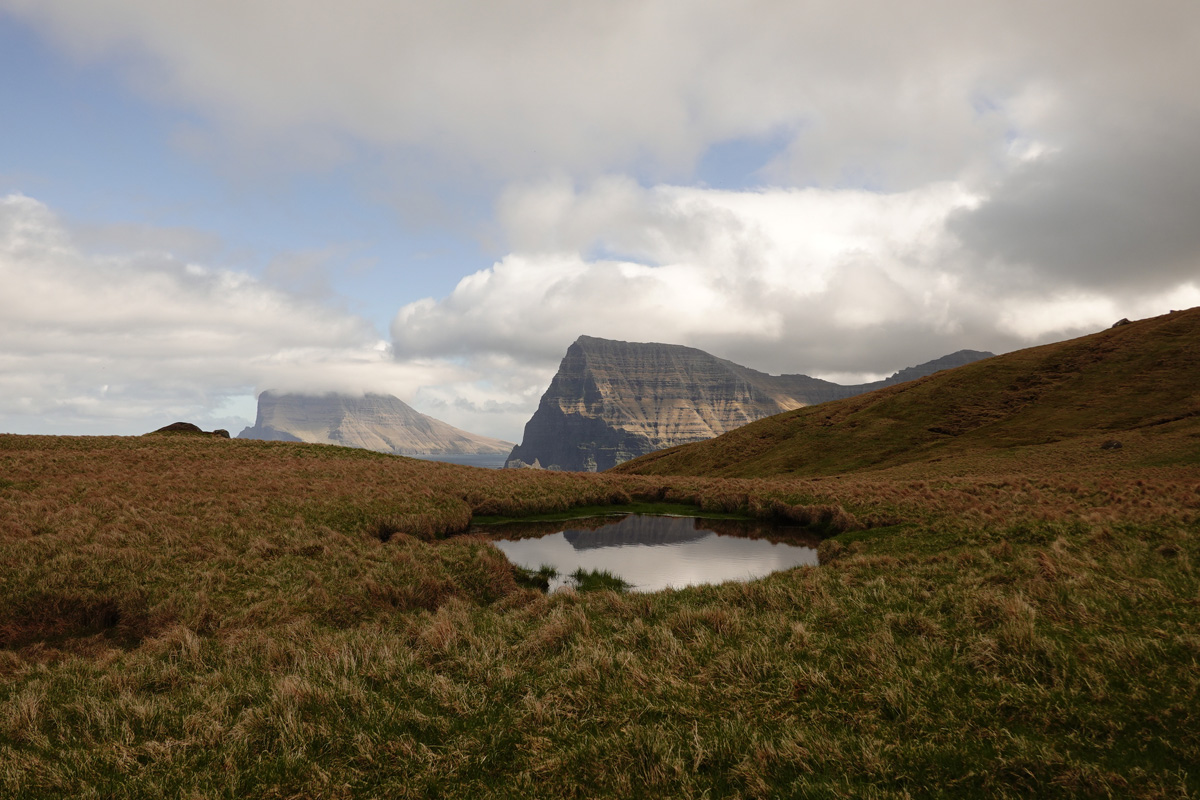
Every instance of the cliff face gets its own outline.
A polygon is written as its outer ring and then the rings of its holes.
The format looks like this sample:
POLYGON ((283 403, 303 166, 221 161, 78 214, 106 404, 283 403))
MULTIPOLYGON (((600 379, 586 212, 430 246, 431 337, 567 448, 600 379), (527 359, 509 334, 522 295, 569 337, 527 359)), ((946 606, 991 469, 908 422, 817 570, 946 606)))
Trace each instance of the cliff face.
POLYGON ((763 417, 803 406, 845 397, 911 379, 990 355, 968 350, 897 373, 885 381, 857 386, 844 386, 803 375, 772 376, 718 358, 703 351, 678 345, 623 342, 584 336, 571 345, 537 410, 526 426, 523 441, 510 452, 509 466, 531 465, 574 471, 600 471, 635 457, 664 448, 709 439, 763 417))
POLYGON ((241 431, 238 438, 334 444, 400 454, 429 455, 504 453, 512 447, 511 443, 470 433, 418 412, 394 396, 374 394, 364 396, 277 394, 264 392, 259 396, 256 424, 241 431))

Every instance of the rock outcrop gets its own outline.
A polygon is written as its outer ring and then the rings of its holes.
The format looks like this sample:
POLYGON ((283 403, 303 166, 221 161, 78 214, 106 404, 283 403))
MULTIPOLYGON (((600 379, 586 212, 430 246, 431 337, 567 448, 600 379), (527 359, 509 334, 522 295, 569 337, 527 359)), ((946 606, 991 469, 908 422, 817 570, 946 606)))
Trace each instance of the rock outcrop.
POLYGON ((686 346, 652 343, 633 343, 582 336, 570 346, 538 408, 526 426, 522 443, 509 454, 508 466, 540 465, 546 468, 573 471, 600 471, 635 457, 664 448, 709 439, 763 417, 803 406, 847 397, 916 378, 993 355, 968 349, 897 373, 884 381, 847 387, 804 375, 768 375, 686 346))
POLYGON ((219 429, 209 432, 205 431, 195 424, 186 422, 175 422, 154 431, 145 435, 166 434, 175 434, 209 436, 228 439, 230 438, 229 432, 223 429, 219 429))
POLYGON ((244 429, 237 438, 333 444, 407 455, 444 455, 505 453, 514 445, 508 442, 467 432, 418 412, 396 397, 382 394, 368 394, 364 396, 280 394, 265 391, 259 395, 256 425, 244 429))

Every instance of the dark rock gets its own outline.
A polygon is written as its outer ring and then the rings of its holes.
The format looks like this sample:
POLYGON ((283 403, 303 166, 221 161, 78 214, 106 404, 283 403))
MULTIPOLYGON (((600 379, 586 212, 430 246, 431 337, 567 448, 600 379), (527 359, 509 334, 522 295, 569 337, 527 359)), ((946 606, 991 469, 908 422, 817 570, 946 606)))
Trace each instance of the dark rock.
POLYGON ((1128 318, 1122 318, 1122 319, 1113 324, 1110 328, 1115 328, 1120 327, 1126 325, 1132 324, 1128 318))
POLYGON ((194 424, 185 422, 176 422, 153 431, 156 433, 181 433, 204 434, 205 432, 199 427, 194 424))
POLYGON ((1103 450, 1120 450, 1123 446, 1122 442, 1115 440, 1106 440, 1099 448, 1103 450))
POLYGON ((213 436, 221 438, 230 438, 227 431, 220 429, 210 432, 206 432, 194 424, 185 422, 176 422, 154 431, 146 435, 163 434, 205 436, 213 436))

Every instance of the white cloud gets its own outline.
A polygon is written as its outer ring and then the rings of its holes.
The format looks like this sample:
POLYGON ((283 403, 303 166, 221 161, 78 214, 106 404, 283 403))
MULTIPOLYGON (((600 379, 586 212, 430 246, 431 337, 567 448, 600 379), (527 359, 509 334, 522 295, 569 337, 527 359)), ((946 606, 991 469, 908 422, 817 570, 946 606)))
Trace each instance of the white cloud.
POLYGON ((534 363, 554 362, 580 333, 629 340, 689 343, 724 355, 760 347, 781 352, 755 360, 759 366, 836 369, 811 357, 809 342, 856 328, 880 329, 935 310, 941 295, 928 296, 931 277, 953 289, 953 271, 942 262, 948 247, 941 229, 948 212, 972 205, 974 198, 952 183, 891 195, 852 191, 781 190, 741 193, 664 186, 649 191, 604 179, 593 190, 575 193, 553 183, 540 197, 537 186, 509 193, 499 215, 520 225, 515 236, 527 249, 463 279, 452 293, 438 303, 428 298, 403 307, 392 324, 397 354, 458 355, 479 352, 515 353, 534 363), (626 259, 587 258, 583 253, 594 250, 625 253, 626 259), (541 214, 521 212, 534 205, 541 214))
POLYGON ((947 221, 972 212, 985 199, 952 182, 889 194, 844 190, 772 190, 733 192, 666 186, 643 190, 621 179, 604 179, 579 192, 559 182, 509 191, 499 213, 524 249, 464 279, 446 299, 412 302, 399 310, 391 329, 397 356, 469 357, 481 353, 507 354, 544 385, 569 343, 581 334, 638 341, 660 341, 692 345, 757 369, 837 376, 885 374, 962 348, 1003 350, 1092 331, 1121 317, 1162 313, 1196 295, 1196 285, 1185 280, 1125 293, 1119 301, 1100 291, 1043 291, 1005 274, 1009 269, 963 248, 947 227, 947 221), (589 257, 588 253, 626 253, 625 259, 589 257))
POLYGON ((257 387, 317 391, 387 391, 410 397, 419 386, 459 380, 465 372, 453 364, 418 359, 399 364, 366 321, 263 283, 243 273, 178 260, 168 253, 150 251, 97 255, 78 247, 69 229, 44 205, 23 195, 0 197, 0 339, 0 431, 141 433, 178 418, 233 423, 221 414, 238 397, 250 396, 257 387))
POLYGON ((1095 330, 1104 328, 1121 318, 1138 319, 1200 306, 1200 279, 1179 284, 1166 291, 1148 291, 1140 294, 1118 298, 1097 293, 1066 292, 1050 295, 1028 296, 1005 305, 996 319, 997 330, 1029 341, 1061 338, 1058 334, 1065 330, 1095 330))

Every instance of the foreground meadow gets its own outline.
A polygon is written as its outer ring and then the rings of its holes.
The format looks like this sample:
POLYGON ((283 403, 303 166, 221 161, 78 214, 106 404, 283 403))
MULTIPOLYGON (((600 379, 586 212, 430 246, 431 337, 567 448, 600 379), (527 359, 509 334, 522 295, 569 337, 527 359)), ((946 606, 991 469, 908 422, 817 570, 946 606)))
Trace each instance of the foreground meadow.
POLYGON ((1200 793, 1200 547, 1200 466, 1166 455, 1192 446, 1182 431, 1129 439, 1118 453, 1100 452, 1095 441, 820 479, 720 479, 484 471, 331 447, 176 436, 109 438, 0 436, 0 797, 844 797, 965 796, 1187 797, 1200 793), (473 515, 514 516, 634 501, 687 502, 710 510, 803 521, 826 535, 822 564, 753 582, 648 594, 587 593, 546 595, 520 586, 500 552, 466 531, 473 515))

